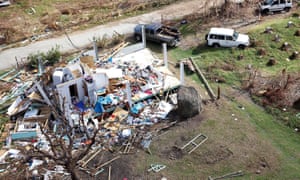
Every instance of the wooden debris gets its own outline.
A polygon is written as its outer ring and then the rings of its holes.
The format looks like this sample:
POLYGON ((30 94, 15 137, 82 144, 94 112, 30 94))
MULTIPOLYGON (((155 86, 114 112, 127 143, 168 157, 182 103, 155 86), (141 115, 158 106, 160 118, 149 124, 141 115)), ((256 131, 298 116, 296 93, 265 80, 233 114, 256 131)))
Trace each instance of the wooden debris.
POLYGON ((84 162, 83 161, 82 167, 85 167, 88 163, 89 162, 97 156, 101 151, 101 149, 98 149, 89 159, 84 162))
POLYGON ((208 137, 202 134, 199 134, 196 136, 186 144, 179 149, 183 150, 187 148, 187 150, 189 154, 193 152, 196 149, 208 139, 208 137), (193 146, 192 148, 188 148, 191 146, 193 146))
POLYGON ((245 57, 242 55, 238 55, 237 59, 240 60, 241 60, 245 57))
POLYGON ((80 57, 81 64, 82 63, 86 64, 89 68, 94 69, 95 67, 94 57, 92 56, 84 56, 80 57))
POLYGON ((100 61, 105 61, 109 59, 109 58, 114 56, 115 55, 126 46, 130 43, 127 42, 125 43, 126 42, 123 42, 117 45, 113 48, 112 49, 108 54, 102 57, 101 57, 100 61))
POLYGON ((157 164, 151 164, 149 170, 148 168, 148 172, 155 171, 153 172, 158 172, 164 169, 165 168, 167 167, 165 165, 157 164))
POLYGON ((277 63, 275 59, 274 58, 270 58, 266 65, 268 66, 272 66, 276 64, 277 63))
POLYGON ((120 158, 120 156, 117 156, 112 159, 102 164, 95 169, 97 171, 101 169, 103 167, 107 165, 120 158))
POLYGON ((286 28, 295 27, 295 25, 292 21, 288 21, 286 28))
POLYGON ((124 150, 120 153, 125 154, 129 154, 131 149, 134 147, 132 147, 134 140, 135 142, 136 134, 132 135, 134 136, 131 136, 127 142, 127 143, 124 144, 124 150))
POLYGON ((265 49, 263 48, 259 48, 257 52, 257 53, 259 56, 263 56, 267 54, 265 49))
POLYGON ((192 62, 191 62, 190 58, 188 59, 184 59, 182 60, 178 63, 176 63, 176 67, 179 67, 180 66, 180 62, 182 62, 189 71, 190 72, 194 73, 195 71, 195 67, 194 67, 192 62))
POLYGON ((290 57, 288 58, 292 60, 298 59, 299 56, 299 52, 298 51, 294 51, 290 57))
POLYGON ((204 84, 207 90, 209 95, 213 101, 217 98, 216 97, 214 93, 208 83, 205 77, 200 70, 197 65, 194 61, 193 58, 190 58, 190 59, 194 66, 198 75, 204 84))
POLYGON ((296 36, 300 36, 300 30, 297 30, 294 35, 296 36))
POLYGON ((230 178, 242 176, 244 175, 244 174, 241 170, 236 172, 225 174, 225 175, 214 178, 213 178, 210 176, 209 175, 208 180, 217 180, 221 179, 230 178))
POLYGON ((271 27, 266 27, 265 31, 264 32, 264 33, 271 34, 273 33, 273 28, 271 27))
POLYGON ((274 40, 272 41, 279 42, 280 42, 281 39, 279 35, 277 33, 274 37, 274 40))
POLYGON ((284 42, 280 48, 282 51, 288 51, 291 47, 291 46, 288 42, 284 42))
POLYGON ((108 180, 111 180, 111 166, 109 166, 108 175, 108 180))

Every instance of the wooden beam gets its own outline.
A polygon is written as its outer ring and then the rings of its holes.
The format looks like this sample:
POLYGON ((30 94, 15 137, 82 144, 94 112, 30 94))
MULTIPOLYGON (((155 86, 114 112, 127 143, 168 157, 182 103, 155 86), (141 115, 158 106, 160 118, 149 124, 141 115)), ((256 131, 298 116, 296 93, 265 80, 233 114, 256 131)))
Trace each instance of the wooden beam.
POLYGON ((200 78, 202 82, 203 82, 208 93, 212 100, 215 101, 216 99, 216 97, 213 91, 207 81, 205 77, 200 70, 192 57, 188 58, 190 59, 196 70, 197 74, 200 78))

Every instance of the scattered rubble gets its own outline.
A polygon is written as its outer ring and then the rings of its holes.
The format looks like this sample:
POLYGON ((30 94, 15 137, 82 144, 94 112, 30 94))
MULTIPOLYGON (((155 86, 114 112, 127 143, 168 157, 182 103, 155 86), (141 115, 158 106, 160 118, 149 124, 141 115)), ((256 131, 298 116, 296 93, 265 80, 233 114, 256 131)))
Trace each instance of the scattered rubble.
POLYGON ((285 51, 287 51, 291 49, 291 45, 287 42, 284 42, 280 48, 280 50, 285 51))
POLYGON ((244 175, 243 171, 239 170, 239 171, 226 174, 225 175, 213 178, 210 176, 209 175, 208 180, 212 180, 225 179, 230 178, 239 177, 244 175))
POLYGON ((202 134, 199 134, 196 136, 186 144, 179 149, 189 152, 188 153, 188 154, 192 153, 195 150, 208 139, 208 137, 202 134))
POLYGON ((283 69, 281 74, 277 76, 272 78, 270 77, 266 77, 262 76, 259 72, 252 72, 250 76, 249 81, 246 82, 245 87, 248 88, 251 94, 263 97, 262 102, 263 105, 269 105, 277 107, 292 107, 297 109, 297 103, 299 102, 300 96, 299 86, 300 84, 299 80, 300 80, 298 73, 292 74, 287 74, 285 69, 283 69))
POLYGON ((165 168, 167 167, 165 165, 157 164, 151 164, 149 170, 148 168, 148 172, 154 171, 152 172, 158 172, 164 169, 165 168))
MULTIPOLYGON (((10 103, 6 114, 11 118, 10 130, 6 137, 6 152, 0 158, 0 163, 11 163, 3 171, 12 173, 16 164, 23 165, 22 169, 29 171, 32 177, 42 177, 49 179, 65 176, 77 180, 82 171, 90 176, 95 177, 102 174, 109 164, 109 175, 111 171, 111 163, 122 157, 118 155, 103 163, 95 165, 95 159, 105 152, 117 152, 121 154, 135 153, 137 148, 143 148, 151 154, 150 145, 153 138, 157 136, 160 131, 168 129, 177 122, 168 122, 168 114, 177 108, 183 117, 191 117, 200 113, 202 108, 199 96, 194 88, 188 87, 180 87, 180 81, 164 66, 160 59, 155 58, 150 51, 139 44, 128 46, 121 44, 107 54, 94 56, 94 52, 87 52, 67 63, 58 64, 53 68, 40 68, 29 73, 21 71, 12 70, 2 75, 0 79, 3 83, 8 83, 13 87, 1 90, 1 104, 10 103), (27 167, 23 162, 29 162, 27 167), (10 149, 13 145, 16 149, 10 149), (161 126, 156 126, 159 122, 161 126)), ((150 166, 154 172, 158 172, 166 166, 150 166)))
POLYGON ((257 50, 257 54, 260 56, 265 56, 267 53, 265 49, 266 48, 260 48, 257 50))
POLYGON ((268 62, 265 64, 268 66, 272 66, 276 64, 277 63, 275 59, 274 58, 270 58, 268 62))
POLYGON ((266 27, 263 33, 272 34, 273 32, 273 28, 268 26, 269 27, 266 27))
POLYGON ((288 21, 286 28, 289 28, 297 26, 291 21, 288 21))
POLYGON ((290 57, 288 58, 291 60, 295 60, 299 58, 299 52, 298 51, 294 51, 290 57))
POLYGON ((278 42, 282 41, 281 40, 281 37, 277 34, 275 34, 273 41, 278 42))

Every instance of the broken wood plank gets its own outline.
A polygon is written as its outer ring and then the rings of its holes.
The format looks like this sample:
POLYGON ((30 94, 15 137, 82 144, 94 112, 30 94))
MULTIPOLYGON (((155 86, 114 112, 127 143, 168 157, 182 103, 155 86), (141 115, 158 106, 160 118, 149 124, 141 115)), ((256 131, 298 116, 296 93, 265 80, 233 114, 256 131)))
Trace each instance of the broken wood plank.
POLYGON ((81 164, 87 160, 94 152, 95 154, 95 150, 89 150, 89 151, 80 161, 79 159, 79 164, 81 164))
POLYGON ((136 137, 136 134, 134 134, 134 135, 130 137, 130 138, 126 144, 123 152, 121 153, 125 154, 128 154, 130 151, 132 147, 132 143, 133 143, 136 137))
POLYGON ((111 180, 111 166, 109 166, 108 176, 108 180, 111 180))
POLYGON ((189 155, 191 153, 196 149, 208 139, 208 137, 202 134, 199 134, 196 136, 182 147, 179 149, 183 150, 189 146, 191 145, 195 146, 190 150, 188 150, 189 155), (200 138, 202 138, 200 137, 205 138, 200 141, 202 142, 196 143, 196 141, 199 137, 200 138))
POLYGON ((88 163, 90 161, 94 158, 96 157, 94 156, 97 156, 101 151, 101 149, 100 149, 96 151, 89 159, 84 162, 83 161, 82 167, 85 167, 88 163))
POLYGON ((230 178, 242 176, 245 174, 240 170, 239 171, 226 174, 225 175, 214 178, 213 179, 210 175, 208 178, 208 180, 217 180, 221 179, 230 178))
POLYGON ((12 70, 8 72, 3 74, 0 76, 0 80, 1 80, 12 73, 15 72, 15 69, 12 69, 12 70))
POLYGON ((103 167, 118 159, 121 157, 119 156, 117 156, 112 159, 102 164, 95 169, 97 171, 103 167))
POLYGON ((204 84, 207 90, 209 95, 213 101, 216 100, 216 97, 213 91, 207 81, 205 77, 200 70, 197 65, 194 61, 195 60, 191 57, 188 59, 190 59, 195 68, 198 75, 204 84))

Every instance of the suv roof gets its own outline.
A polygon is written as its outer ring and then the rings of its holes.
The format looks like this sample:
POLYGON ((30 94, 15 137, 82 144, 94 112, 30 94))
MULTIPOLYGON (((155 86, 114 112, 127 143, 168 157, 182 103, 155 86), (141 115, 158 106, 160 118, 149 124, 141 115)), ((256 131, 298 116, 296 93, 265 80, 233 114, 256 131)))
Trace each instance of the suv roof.
POLYGON ((211 28, 209 34, 216 34, 229 35, 233 35, 234 31, 233 29, 223 28, 211 28))

